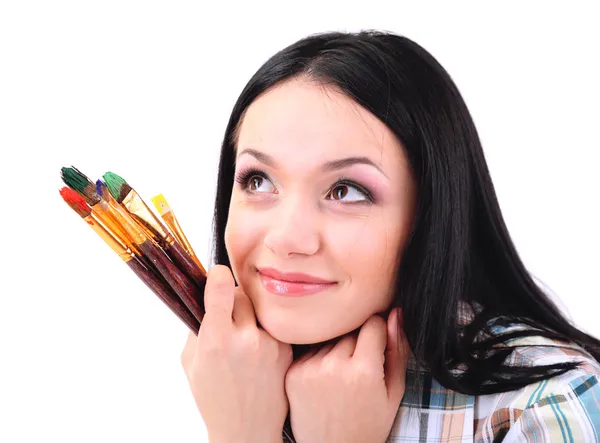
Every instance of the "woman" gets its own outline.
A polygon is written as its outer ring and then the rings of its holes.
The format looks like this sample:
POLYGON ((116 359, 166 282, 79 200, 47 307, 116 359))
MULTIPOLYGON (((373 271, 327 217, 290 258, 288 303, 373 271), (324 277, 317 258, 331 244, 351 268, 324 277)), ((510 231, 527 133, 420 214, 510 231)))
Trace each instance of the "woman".
POLYGON ((600 441, 599 341, 571 325, 534 282, 518 256, 501 215, 476 129, 462 97, 447 73, 429 53, 408 38, 380 32, 319 34, 303 39, 276 54, 262 66, 246 86, 232 112, 222 147, 215 210, 216 266, 210 269, 205 297, 206 315, 197 337, 191 333, 182 354, 182 362, 211 442, 272 442, 293 437, 297 442, 472 441, 600 441))

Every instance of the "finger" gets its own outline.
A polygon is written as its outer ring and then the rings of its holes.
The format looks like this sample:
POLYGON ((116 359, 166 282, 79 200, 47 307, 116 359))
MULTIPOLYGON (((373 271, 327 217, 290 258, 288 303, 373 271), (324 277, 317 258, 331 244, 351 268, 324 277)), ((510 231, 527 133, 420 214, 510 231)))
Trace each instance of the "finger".
POLYGON ((386 322, 379 315, 373 315, 364 323, 359 332, 353 358, 371 362, 376 360, 377 362, 380 357, 382 364, 383 362, 387 341, 387 331, 386 322))
POLYGON ((220 328, 225 328, 232 325, 232 318, 234 302, 234 293, 235 283, 230 269, 223 265, 216 265, 208 271, 204 296, 205 308, 205 314, 202 325, 206 323, 218 324, 220 328))
POLYGON ((195 352, 197 341, 197 336, 191 331, 190 331, 187 338, 184 348, 181 355, 181 363, 184 369, 184 371, 189 379, 189 371, 192 365, 193 360, 195 352))
POLYGON ((327 355, 334 347, 336 343, 335 342, 331 342, 321 346, 315 354, 314 357, 316 359, 321 359, 327 355))
POLYGON ((254 307, 250 298, 244 292, 241 287, 236 287, 234 291, 233 321, 236 326, 242 328, 248 326, 255 326, 257 325, 254 307))
POLYGON ((344 357, 352 357, 355 351, 357 341, 357 337, 355 333, 351 333, 341 338, 333 348, 331 352, 344 357))
POLYGON ((399 403, 404 393, 406 372, 409 352, 408 342, 404 333, 400 308, 392 310, 389 316, 387 328, 388 344, 385 355, 385 373, 386 385, 388 393, 388 399, 395 403, 399 403))
POLYGON ((295 359, 293 365, 298 365, 305 362, 307 360, 313 358, 319 349, 315 347, 314 347, 304 351, 299 357, 295 359))
POLYGON ((314 357, 320 349, 321 348, 319 348, 315 346, 305 351, 298 358, 294 360, 293 364, 295 365, 299 365, 310 359, 314 357))

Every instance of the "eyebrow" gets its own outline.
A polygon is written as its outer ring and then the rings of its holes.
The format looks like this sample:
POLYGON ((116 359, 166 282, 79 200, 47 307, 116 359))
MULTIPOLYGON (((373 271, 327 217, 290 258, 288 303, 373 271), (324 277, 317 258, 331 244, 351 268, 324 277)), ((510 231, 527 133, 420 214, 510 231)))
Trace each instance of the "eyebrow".
MULTIPOLYGON (((325 163, 322 168, 325 171, 333 171, 345 168, 355 164, 363 164, 371 166, 375 168, 387 178, 389 179, 386 173, 382 170, 380 166, 367 157, 361 156, 355 156, 331 161, 325 163)), ((260 162, 270 167, 275 168, 277 164, 273 157, 265 153, 249 148, 243 150, 239 153, 238 158, 245 154, 250 155, 260 162)))

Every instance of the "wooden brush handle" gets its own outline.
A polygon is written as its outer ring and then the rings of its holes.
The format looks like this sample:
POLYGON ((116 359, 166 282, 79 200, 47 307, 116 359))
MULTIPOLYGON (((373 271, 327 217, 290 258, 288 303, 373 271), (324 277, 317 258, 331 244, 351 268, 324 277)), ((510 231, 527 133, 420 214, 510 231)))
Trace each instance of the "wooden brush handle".
POLYGON ((147 256, 154 267, 179 297, 199 322, 203 320, 204 312, 200 304, 203 295, 190 278, 171 261, 164 251, 148 239, 143 242, 139 245, 143 254, 147 256))
POLYGON ((135 257, 126 263, 130 268, 170 309, 182 321, 187 325, 189 329, 197 335, 200 326, 199 322, 181 300, 163 280, 150 269, 145 266, 142 261, 135 257))
POLYGON ((164 249, 171 259, 180 269, 184 271, 187 276, 191 278, 198 288, 202 296, 199 301, 202 309, 205 313, 204 304, 204 294, 207 278, 206 274, 203 271, 196 263, 186 252, 178 242, 175 242, 170 246, 164 249))

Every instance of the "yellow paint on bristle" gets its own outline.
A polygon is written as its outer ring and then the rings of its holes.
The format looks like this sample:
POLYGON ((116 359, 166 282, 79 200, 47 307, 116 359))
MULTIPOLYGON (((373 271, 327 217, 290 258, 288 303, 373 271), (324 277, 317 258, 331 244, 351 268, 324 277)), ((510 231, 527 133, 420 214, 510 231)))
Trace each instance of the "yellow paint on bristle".
POLYGON ((176 218, 174 213, 171 209, 165 198, 162 194, 158 194, 151 199, 161 217, 166 224, 177 241, 194 261, 206 276, 206 271, 200 262, 192 248, 176 218))
POLYGON ((166 213, 171 211, 169 204, 168 204, 166 199, 162 194, 158 194, 151 199, 159 214, 161 216, 166 213))

